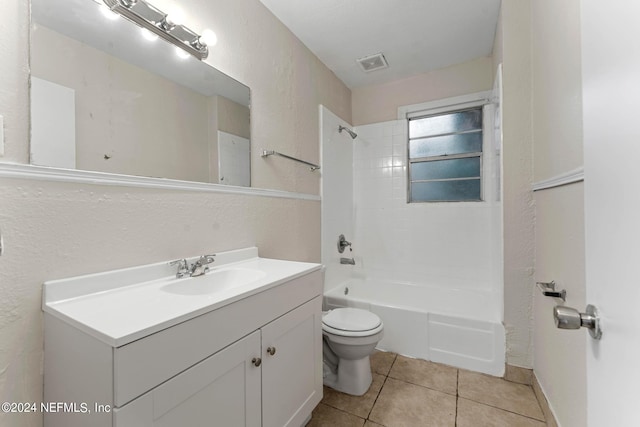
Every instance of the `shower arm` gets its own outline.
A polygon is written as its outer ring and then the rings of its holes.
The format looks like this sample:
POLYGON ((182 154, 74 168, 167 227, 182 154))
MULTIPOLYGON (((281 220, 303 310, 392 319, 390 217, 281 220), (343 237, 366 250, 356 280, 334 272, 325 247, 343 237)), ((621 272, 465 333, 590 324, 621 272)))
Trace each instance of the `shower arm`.
POLYGON ((339 126, 338 130, 340 134, 344 130, 350 135, 352 139, 355 139, 358 135, 352 130, 344 126, 340 125, 339 126))

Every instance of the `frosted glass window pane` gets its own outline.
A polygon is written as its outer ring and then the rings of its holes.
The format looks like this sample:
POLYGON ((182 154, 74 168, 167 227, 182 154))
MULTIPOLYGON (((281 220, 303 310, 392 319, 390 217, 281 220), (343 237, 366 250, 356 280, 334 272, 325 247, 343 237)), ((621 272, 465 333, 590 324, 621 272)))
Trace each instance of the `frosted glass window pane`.
POLYGON ((409 133, 411 139, 416 138, 468 131, 482 128, 482 113, 481 109, 474 109, 465 111, 428 117, 417 119, 413 119, 409 121, 409 133))
POLYGON ((467 158, 411 163, 411 181, 439 179, 461 178, 474 177, 480 177, 480 157, 467 158))
POLYGON ((471 179, 469 180, 443 181, 430 182, 412 183, 411 190, 411 202, 432 201, 481 201, 480 183, 480 179, 471 179))
POLYGON ((432 137, 409 141, 409 152, 410 158, 417 158, 434 156, 449 155, 473 152, 482 152, 482 131, 472 132, 472 133, 448 135, 444 136, 432 137))

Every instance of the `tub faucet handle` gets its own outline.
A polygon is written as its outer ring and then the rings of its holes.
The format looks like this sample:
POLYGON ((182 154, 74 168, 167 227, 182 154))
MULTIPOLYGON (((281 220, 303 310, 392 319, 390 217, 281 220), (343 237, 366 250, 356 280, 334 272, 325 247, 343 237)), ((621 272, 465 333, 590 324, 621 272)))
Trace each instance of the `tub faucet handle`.
POLYGON ((346 240, 344 235, 342 234, 341 234, 338 239, 337 248, 338 246, 338 251, 339 253, 343 253, 346 247, 350 247, 352 243, 346 240))

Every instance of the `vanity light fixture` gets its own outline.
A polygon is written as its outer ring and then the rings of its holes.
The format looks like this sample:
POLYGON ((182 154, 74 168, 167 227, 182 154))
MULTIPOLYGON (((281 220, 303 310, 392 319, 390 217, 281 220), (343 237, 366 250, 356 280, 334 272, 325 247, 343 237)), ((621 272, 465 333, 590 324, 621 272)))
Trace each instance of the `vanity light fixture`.
MULTIPOLYGON (((110 10, 117 13, 153 33, 179 47, 179 48, 201 60, 205 59, 208 55, 208 44, 206 39, 180 23, 180 16, 176 15, 176 17, 170 16, 144 0, 103 0, 110 10)), ((211 45, 215 44, 215 40, 211 45)))
POLYGON ((111 20, 115 20, 119 18, 119 15, 115 13, 108 7, 104 4, 103 4, 101 5, 100 6, 100 10, 103 15, 104 16, 108 19, 111 20))
POLYGON ((141 28, 141 31, 143 38, 149 41, 154 41, 158 39, 158 36, 154 33, 151 32, 145 28, 141 28))
POLYGON ((178 58, 182 60, 189 58, 189 53, 188 53, 176 46, 175 48, 175 52, 178 58))

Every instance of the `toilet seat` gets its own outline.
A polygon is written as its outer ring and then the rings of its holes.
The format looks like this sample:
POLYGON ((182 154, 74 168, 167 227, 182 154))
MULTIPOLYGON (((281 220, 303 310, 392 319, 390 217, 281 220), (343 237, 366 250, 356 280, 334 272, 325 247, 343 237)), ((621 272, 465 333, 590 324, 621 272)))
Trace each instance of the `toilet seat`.
POLYGON ((334 335, 348 337, 361 337, 374 335, 382 331, 383 327, 381 320, 377 315, 366 310, 354 308, 339 308, 330 311, 323 315, 322 322, 323 331, 334 335))

